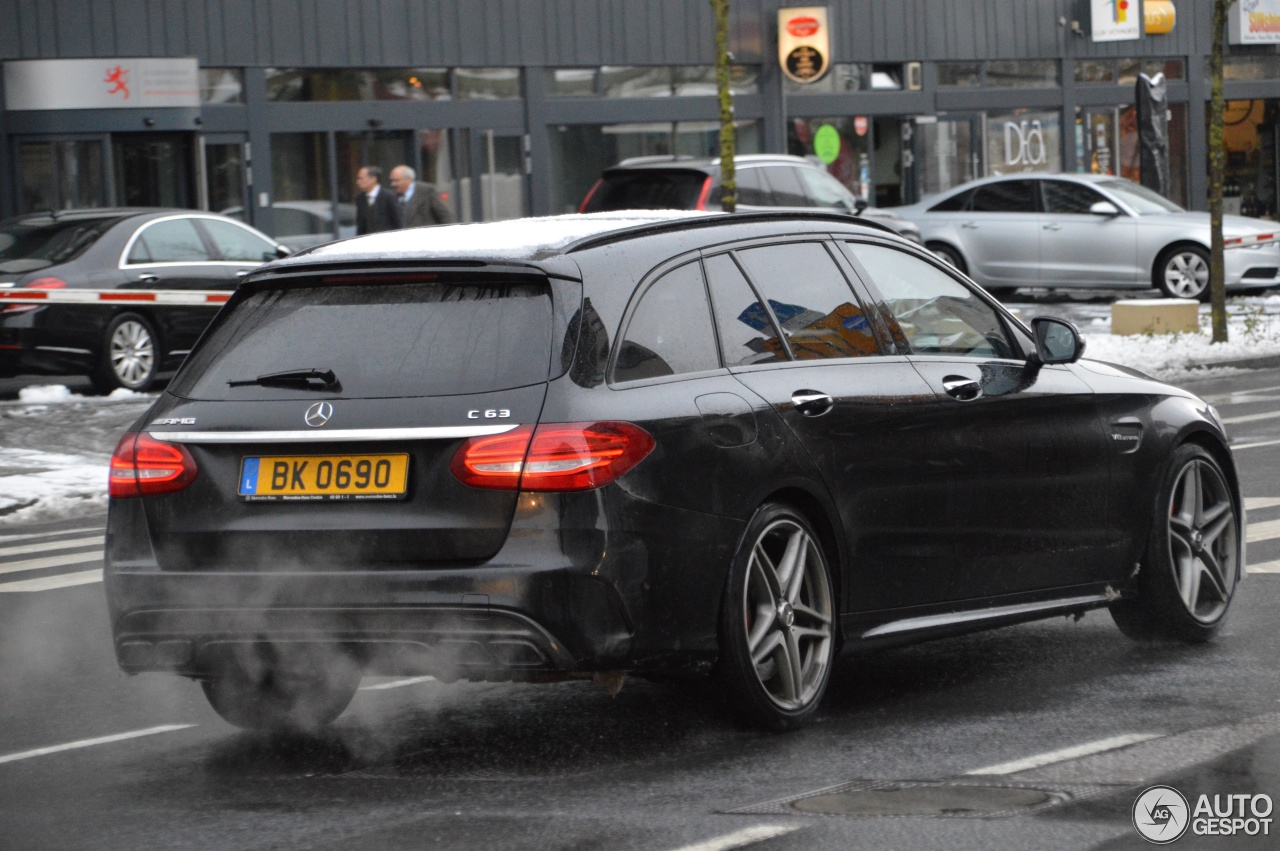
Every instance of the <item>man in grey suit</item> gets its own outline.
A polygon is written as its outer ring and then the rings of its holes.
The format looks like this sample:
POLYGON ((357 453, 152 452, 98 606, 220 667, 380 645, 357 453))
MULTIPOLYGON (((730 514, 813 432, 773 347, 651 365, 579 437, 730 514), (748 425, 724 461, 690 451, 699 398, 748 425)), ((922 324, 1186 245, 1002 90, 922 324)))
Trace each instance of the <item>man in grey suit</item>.
POLYGON ((432 186, 425 182, 417 181, 415 170, 406 165, 398 165, 390 171, 390 183, 399 196, 402 225, 406 227, 414 227, 454 222, 452 214, 432 186))

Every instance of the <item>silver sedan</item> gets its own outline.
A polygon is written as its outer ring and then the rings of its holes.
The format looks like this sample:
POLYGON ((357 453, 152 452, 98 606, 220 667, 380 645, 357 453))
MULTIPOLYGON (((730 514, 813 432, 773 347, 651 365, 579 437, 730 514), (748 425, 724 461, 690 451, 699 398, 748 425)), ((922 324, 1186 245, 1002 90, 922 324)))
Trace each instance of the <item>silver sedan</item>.
MULTIPOLYGON (((893 212, 919 225, 924 244, 993 293, 1008 292, 1019 287, 1058 288, 1160 288, 1168 297, 1208 299, 1210 224, 1208 213, 1188 211, 1143 186, 1121 177, 1086 174, 1020 174, 979 179, 914 205, 892 208, 893 212)), ((1280 246, 1274 243, 1228 250, 1225 255, 1225 279, 1227 290, 1253 290, 1280 286, 1280 246)), ((1275 223, 1238 216, 1223 216, 1225 238, 1276 232, 1275 223)))

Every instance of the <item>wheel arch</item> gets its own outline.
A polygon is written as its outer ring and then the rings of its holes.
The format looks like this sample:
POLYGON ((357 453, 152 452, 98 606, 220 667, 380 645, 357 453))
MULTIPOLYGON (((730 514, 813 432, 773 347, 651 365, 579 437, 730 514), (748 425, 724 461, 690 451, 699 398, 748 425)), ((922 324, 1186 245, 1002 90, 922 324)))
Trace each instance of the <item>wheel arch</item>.
POLYGON ((1204 428, 1190 430, 1185 434, 1179 444, 1194 444, 1205 450, 1218 464, 1227 479, 1235 500, 1243 534, 1239 535, 1238 580, 1244 576, 1246 564, 1246 549, 1247 527, 1241 484, 1231 451, 1218 435, 1204 428))
POLYGON ((1163 269, 1169 255, 1183 248, 1196 248, 1206 252, 1211 251, 1211 247, 1191 238, 1183 238, 1170 243, 1161 248, 1155 255, 1155 261, 1150 271, 1152 284, 1159 288, 1163 269))

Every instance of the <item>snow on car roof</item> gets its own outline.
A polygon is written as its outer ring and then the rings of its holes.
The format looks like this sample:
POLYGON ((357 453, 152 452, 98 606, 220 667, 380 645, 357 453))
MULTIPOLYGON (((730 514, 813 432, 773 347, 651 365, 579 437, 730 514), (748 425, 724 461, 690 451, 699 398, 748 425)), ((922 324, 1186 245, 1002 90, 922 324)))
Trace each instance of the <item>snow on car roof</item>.
POLYGON ((579 240, 645 225, 718 214, 673 210, 635 210, 529 218, 503 221, 414 228, 372 234, 318 246, 277 262, 274 267, 338 260, 461 258, 486 259, 532 259, 558 253, 579 240))

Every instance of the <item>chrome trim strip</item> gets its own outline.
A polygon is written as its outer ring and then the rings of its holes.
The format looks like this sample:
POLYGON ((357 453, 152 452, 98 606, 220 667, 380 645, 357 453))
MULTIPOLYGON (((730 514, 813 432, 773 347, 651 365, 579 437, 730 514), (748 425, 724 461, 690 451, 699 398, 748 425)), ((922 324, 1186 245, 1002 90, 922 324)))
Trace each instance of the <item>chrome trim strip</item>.
POLYGON ((36 346, 36 350, 46 351, 68 353, 76 354, 91 355, 92 351, 85 349, 64 347, 52 346, 36 346))
POLYGON ((366 441, 437 439, 454 439, 501 434, 516 429, 520 424, 486 426, 456 426, 436 427, 269 431, 147 431, 156 440, 198 444, 219 443, 260 443, 366 441))
POLYGON ((1072 609, 1087 605, 1108 602, 1108 597, 1104 594, 1053 600, 1031 603, 910 618, 892 622, 873 628, 860 636, 865 639, 983 620, 994 620, 1018 615, 1053 611, 1057 609, 1072 609))

